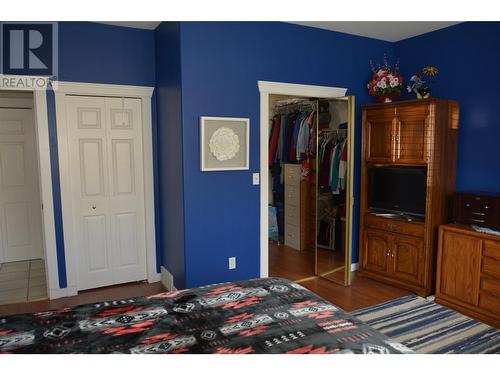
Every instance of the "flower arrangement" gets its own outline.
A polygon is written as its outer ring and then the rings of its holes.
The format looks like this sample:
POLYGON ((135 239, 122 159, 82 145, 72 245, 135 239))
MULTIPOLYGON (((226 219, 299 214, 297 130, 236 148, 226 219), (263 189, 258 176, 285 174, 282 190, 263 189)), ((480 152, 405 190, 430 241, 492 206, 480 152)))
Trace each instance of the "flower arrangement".
POLYGON ((390 102, 395 98, 400 96, 402 90, 403 78, 399 73, 399 62, 396 63, 394 67, 390 66, 386 55, 384 55, 383 64, 375 66, 370 60, 372 75, 371 81, 367 84, 368 92, 371 96, 377 97, 380 102, 390 102))
POLYGON ((410 80, 413 83, 409 86, 407 86, 407 90, 409 93, 414 92, 418 99, 424 99, 429 97, 431 90, 433 78, 438 74, 438 68, 431 66, 426 66, 419 72, 412 76, 410 80), (428 77, 427 81, 425 77, 428 77))

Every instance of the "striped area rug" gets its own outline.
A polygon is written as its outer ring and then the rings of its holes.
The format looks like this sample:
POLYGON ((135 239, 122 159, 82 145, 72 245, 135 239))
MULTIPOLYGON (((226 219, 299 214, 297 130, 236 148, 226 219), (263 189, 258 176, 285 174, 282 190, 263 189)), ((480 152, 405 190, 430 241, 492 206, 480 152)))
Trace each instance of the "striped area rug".
POLYGON ((353 312, 352 314, 361 320, 395 340, 405 345, 418 353, 434 353, 438 354, 451 353, 467 353, 471 354, 486 353, 500 353, 500 331, 492 327, 418 296, 411 295, 405 297, 353 312))

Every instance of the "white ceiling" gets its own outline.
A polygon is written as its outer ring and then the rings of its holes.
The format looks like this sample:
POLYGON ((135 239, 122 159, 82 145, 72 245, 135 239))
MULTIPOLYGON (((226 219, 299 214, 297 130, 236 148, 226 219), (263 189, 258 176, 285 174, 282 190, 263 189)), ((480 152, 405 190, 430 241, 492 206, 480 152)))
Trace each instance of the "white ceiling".
MULTIPOLYGON (((460 22, 422 21, 326 21, 311 21, 309 22, 291 22, 291 23, 351 34, 393 42, 398 41, 419 35, 460 23, 460 22)), ((106 22, 100 22, 101 23, 119 26, 153 30, 161 23, 156 21, 128 21, 106 22)))
POLYGON ((394 42, 430 32, 456 24, 461 22, 422 21, 313 21, 311 22, 293 22, 291 23, 307 26, 346 33, 356 35, 394 42))

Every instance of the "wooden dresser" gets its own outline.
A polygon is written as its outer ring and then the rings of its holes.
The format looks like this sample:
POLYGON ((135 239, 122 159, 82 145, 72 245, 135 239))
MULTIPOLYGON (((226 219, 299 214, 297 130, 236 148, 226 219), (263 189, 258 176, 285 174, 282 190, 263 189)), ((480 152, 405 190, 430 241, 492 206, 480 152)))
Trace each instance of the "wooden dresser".
POLYGON ((459 110, 457 101, 437 99, 426 99, 363 106, 362 160, 360 206, 360 274, 374 279, 412 291, 422 296, 427 296, 433 294, 435 282, 435 266, 438 226, 451 221, 451 199, 455 186, 455 172, 459 110), (405 167, 403 166, 422 168, 426 169, 426 178, 425 217, 419 222, 410 222, 397 218, 385 218, 374 216, 369 205, 369 168, 386 167, 405 167))
POLYGON ((440 225, 439 232, 439 241, 437 267, 436 294, 436 302, 500 328, 500 236, 491 235, 478 232, 467 226, 455 224, 440 225))

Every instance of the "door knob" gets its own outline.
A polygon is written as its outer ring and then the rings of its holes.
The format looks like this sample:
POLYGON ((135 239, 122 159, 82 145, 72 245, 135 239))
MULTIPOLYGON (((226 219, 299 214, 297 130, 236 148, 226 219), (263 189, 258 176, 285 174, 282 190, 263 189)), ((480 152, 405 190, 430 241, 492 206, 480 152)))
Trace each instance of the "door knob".
POLYGON ((92 209, 95 210, 96 208, 95 204, 94 206, 93 204, 92 209))

